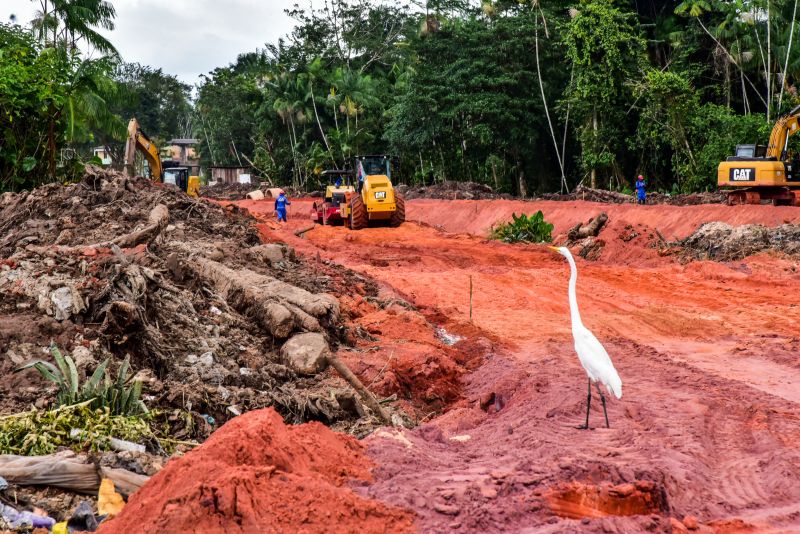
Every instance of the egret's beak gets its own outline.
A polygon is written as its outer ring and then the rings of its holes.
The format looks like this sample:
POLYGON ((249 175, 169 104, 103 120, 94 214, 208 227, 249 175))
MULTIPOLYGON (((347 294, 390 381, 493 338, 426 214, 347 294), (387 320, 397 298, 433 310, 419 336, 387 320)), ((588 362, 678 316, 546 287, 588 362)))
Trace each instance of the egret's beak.
POLYGON ((555 252, 559 252, 559 249, 556 247, 550 246, 546 247, 555 252))

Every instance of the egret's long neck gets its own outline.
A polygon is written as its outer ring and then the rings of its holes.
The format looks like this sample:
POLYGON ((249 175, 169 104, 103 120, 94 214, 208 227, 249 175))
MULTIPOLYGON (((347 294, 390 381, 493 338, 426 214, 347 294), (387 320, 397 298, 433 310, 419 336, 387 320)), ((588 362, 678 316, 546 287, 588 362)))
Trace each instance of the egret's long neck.
POLYGON ((573 258, 571 256, 567 256, 571 271, 569 283, 569 298, 572 326, 582 325, 582 323, 578 307, 576 293, 577 271, 576 265, 573 258))

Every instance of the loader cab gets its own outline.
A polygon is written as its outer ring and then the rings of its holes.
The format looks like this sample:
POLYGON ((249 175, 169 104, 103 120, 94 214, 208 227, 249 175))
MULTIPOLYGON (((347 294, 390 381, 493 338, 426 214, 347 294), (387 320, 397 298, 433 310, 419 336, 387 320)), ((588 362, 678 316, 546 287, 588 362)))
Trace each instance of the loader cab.
POLYGON ((371 177, 385 177, 384 182, 391 184, 393 176, 393 171, 398 168, 399 159, 397 157, 388 155, 361 155, 354 157, 354 165, 356 176, 356 185, 358 192, 361 192, 365 180, 371 177))
POLYGON ((352 183, 353 179, 353 173, 349 170, 341 170, 335 169, 333 170, 326 170, 322 172, 322 177, 325 178, 327 183, 324 197, 324 201, 330 203, 333 207, 338 207, 347 201, 349 195, 355 191, 352 183))

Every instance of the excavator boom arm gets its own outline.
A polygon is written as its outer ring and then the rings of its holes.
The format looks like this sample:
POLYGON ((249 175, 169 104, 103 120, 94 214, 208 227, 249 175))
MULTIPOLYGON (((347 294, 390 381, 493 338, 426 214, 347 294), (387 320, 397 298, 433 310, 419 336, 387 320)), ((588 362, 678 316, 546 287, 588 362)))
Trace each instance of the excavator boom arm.
POLYGON ((800 130, 800 106, 797 106, 788 113, 779 118, 772 130, 767 148, 766 155, 769 158, 774 158, 779 161, 784 161, 789 137, 800 130))
POLYGON ((134 164, 136 150, 140 151, 150 167, 152 178, 157 181, 163 180, 163 169, 158 149, 154 143, 142 132, 136 119, 132 118, 129 123, 128 128, 128 137, 125 150, 125 168, 130 176, 134 174, 134 164))

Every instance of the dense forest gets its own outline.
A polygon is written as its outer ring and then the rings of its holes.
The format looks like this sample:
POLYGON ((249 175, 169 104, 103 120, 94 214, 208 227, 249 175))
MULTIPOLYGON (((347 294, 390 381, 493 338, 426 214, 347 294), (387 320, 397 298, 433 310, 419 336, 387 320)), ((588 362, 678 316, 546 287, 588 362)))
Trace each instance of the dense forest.
POLYGON ((456 180, 478 181, 520 196, 587 185, 624 191, 641 172, 653 186, 669 191, 697 191, 716 187, 716 165, 740 143, 765 142, 775 118, 800 103, 795 83, 800 73, 796 31, 797 0, 572 1, 504 0, 418 0, 405 5, 364 0, 314 0, 309 8, 288 10, 297 25, 284 39, 241 54, 235 63, 206 73, 194 91, 168 74, 145 66, 126 64, 98 29, 113 29, 115 14, 112 3, 99 0, 60 0, 47 3, 31 25, 0 25, 0 189, 14 189, 53 179, 69 179, 97 144, 120 147, 126 118, 136 115, 149 135, 158 140, 194 135, 204 165, 244 165, 271 182, 315 189, 321 169, 342 167, 357 153, 390 153, 399 156, 401 180, 410 183, 456 180))

